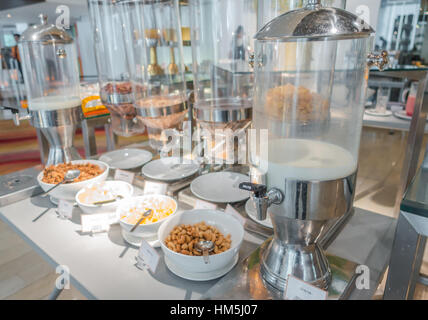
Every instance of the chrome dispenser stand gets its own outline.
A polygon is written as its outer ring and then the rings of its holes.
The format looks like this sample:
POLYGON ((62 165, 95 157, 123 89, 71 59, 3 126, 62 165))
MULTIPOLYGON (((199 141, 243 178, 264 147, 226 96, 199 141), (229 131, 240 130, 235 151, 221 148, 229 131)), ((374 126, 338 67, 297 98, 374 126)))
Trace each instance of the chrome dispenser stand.
POLYGON ((82 115, 81 106, 71 108, 55 110, 47 110, 31 111, 30 109, 31 122, 34 127, 40 130, 49 143, 49 154, 46 162, 46 166, 61 163, 82 159, 73 144, 76 125, 82 121, 82 115))

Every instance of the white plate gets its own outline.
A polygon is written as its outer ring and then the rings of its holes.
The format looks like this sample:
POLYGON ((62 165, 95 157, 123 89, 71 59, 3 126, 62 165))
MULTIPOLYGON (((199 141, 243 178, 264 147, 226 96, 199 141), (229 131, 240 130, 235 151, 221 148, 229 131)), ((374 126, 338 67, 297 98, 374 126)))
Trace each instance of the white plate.
POLYGON ((142 170, 142 174, 149 178, 161 181, 171 181, 183 179, 189 177, 198 172, 200 166, 195 163, 185 164, 181 164, 181 159, 178 157, 170 157, 166 158, 161 158, 150 162, 143 166, 142 170))
POLYGON ((213 173, 209 173, 198 177, 191 182, 190 189, 194 195, 204 200, 217 203, 228 203, 239 202, 247 199, 251 194, 247 191, 239 189, 239 184, 242 182, 249 182, 250 178, 246 175, 234 172, 217 172, 213 173))
POLYGON ((98 159, 108 164, 111 168, 116 169, 116 168, 125 170, 135 168, 141 166, 151 160, 153 156, 149 151, 138 149, 124 148, 126 149, 120 149, 105 153, 98 159))
POLYGON ((388 110, 387 110, 383 113, 376 112, 375 109, 369 109, 364 111, 366 112, 365 113, 372 116, 385 117, 392 115, 392 112, 388 110))
MULTIPOLYGON (((139 238, 138 241, 136 237, 130 238, 126 233, 122 232, 122 236, 125 241, 127 243, 137 247, 140 247, 143 238, 139 238)), ((160 247, 160 242, 158 238, 150 240, 146 239, 145 239, 151 246, 155 248, 160 247)))
MULTIPOLYGON (((402 111, 397 111, 393 113, 395 117, 405 120, 412 120, 412 116, 408 116, 405 110, 400 110, 402 111)), ((427 119, 428 121, 428 116, 427 119)))
POLYGON ((208 272, 189 272, 185 270, 178 267, 169 260, 168 257, 164 256, 164 260, 167 267, 170 271, 180 277, 188 280, 199 281, 206 281, 216 279, 226 274, 235 266, 239 259, 239 254, 236 255, 232 262, 223 268, 214 271, 208 272))
POLYGON ((267 217, 265 220, 261 221, 256 218, 256 210, 253 203, 252 199, 250 199, 246 202, 245 206, 245 210, 250 219, 259 224, 271 229, 273 229, 273 226, 269 215, 267 215, 267 217))

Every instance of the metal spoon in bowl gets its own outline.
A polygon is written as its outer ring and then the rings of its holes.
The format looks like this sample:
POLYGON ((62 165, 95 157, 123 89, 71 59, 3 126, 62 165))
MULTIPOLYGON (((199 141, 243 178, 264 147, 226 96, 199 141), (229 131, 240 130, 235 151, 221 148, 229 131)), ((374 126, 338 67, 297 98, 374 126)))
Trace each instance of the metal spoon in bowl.
POLYGON ((107 200, 97 201, 92 203, 92 205, 101 205, 111 203, 124 198, 122 195, 117 195, 115 198, 107 200))
POLYGON ((147 210, 145 213, 144 212, 142 216, 132 228, 130 231, 131 232, 133 232, 140 223, 147 217, 152 213, 152 210, 151 209, 147 210))
POLYGON ((76 169, 77 170, 68 170, 65 175, 63 180, 50 189, 40 195, 43 197, 47 195, 49 193, 54 189, 60 185, 66 182, 71 182, 78 177, 79 177, 80 173, 80 170, 76 169))
POLYGON ((206 240, 202 240, 196 243, 196 249, 200 252, 202 252, 205 264, 208 264, 209 262, 209 251, 210 253, 213 249, 214 251, 214 243, 211 241, 206 240))

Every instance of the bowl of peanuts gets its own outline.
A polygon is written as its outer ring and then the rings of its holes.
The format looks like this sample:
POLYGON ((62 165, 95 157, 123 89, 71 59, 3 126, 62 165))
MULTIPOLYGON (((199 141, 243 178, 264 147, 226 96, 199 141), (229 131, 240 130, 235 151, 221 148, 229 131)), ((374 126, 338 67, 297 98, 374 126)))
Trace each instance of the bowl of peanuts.
POLYGON ((244 229, 240 222, 234 217, 217 210, 195 209, 177 214, 171 218, 159 228, 158 236, 168 269, 174 273, 182 277, 193 280, 206 280, 218 278, 231 270, 238 260, 240 247, 242 243, 244 235, 244 229), (203 254, 197 247, 196 243, 200 241, 211 241, 213 245, 212 251, 209 252, 208 259, 204 259, 203 254))

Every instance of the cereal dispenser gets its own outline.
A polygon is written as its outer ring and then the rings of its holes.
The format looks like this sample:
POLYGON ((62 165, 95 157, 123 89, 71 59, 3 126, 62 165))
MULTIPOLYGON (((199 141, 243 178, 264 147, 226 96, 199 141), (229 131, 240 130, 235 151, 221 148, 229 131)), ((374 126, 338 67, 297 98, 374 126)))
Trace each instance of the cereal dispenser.
MULTIPOLYGON (((238 0, 234 1, 220 0, 189 0, 191 15, 191 38, 193 53, 193 69, 195 98, 194 115, 202 136, 206 132, 216 137, 211 139, 212 146, 207 146, 213 150, 211 156, 215 159, 230 160, 228 153, 236 159, 231 149, 225 148, 230 133, 239 140, 245 137, 246 131, 251 122, 252 108, 252 95, 253 71, 249 64, 253 47, 253 36, 257 30, 257 1, 238 0)), ((236 151, 236 145, 229 145, 236 151)))
POLYGON ((94 35, 95 52, 100 88, 100 94, 102 103, 107 107, 110 112, 113 131, 120 136, 130 136, 144 132, 144 125, 139 122, 136 117, 136 110, 133 104, 132 86, 130 80, 130 75, 126 44, 124 39, 122 18, 118 9, 117 0, 88 0, 91 21, 94 35))
POLYGON ((47 15, 40 14, 41 23, 30 27, 22 34, 19 44, 19 48, 22 58, 23 73, 27 94, 29 115, 32 125, 40 130, 47 140, 50 146, 49 153, 46 165, 61 163, 81 158, 73 144, 74 135, 77 124, 82 120, 82 115, 79 82, 79 75, 77 55, 74 41, 65 31, 47 23, 47 15))
POLYGON ((382 68, 387 62, 386 52, 379 56, 369 55, 372 45, 374 30, 358 17, 342 9, 322 7, 318 0, 310 0, 305 8, 285 13, 266 24, 255 36, 255 55, 254 59, 255 79, 253 120, 252 127, 259 138, 249 145, 253 183, 240 184, 241 188, 252 191, 252 199, 260 221, 270 215, 274 228, 274 237, 261 255, 261 273, 264 280, 277 290, 284 290, 287 278, 291 275, 324 289, 329 286, 331 275, 329 264, 317 241, 339 219, 352 209, 369 64, 382 68))
POLYGON ((138 119, 147 125, 151 146, 158 150, 168 142, 168 136, 164 130, 174 130, 180 127, 187 113, 187 96, 183 60, 181 30, 177 0, 123 0, 118 2, 123 19, 125 40, 129 49, 128 53, 135 104, 138 119))

